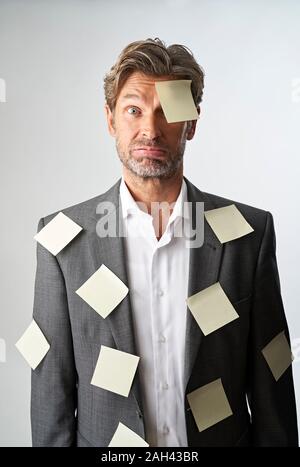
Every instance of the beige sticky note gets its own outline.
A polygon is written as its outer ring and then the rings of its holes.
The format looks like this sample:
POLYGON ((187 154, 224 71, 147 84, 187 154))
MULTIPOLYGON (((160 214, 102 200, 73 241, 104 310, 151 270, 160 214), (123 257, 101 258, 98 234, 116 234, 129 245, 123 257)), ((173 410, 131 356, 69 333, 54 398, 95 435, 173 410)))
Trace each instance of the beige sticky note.
POLYGON ((107 447, 147 447, 150 445, 146 441, 125 425, 123 423, 119 422, 117 429, 111 441, 107 447))
POLYGON ((100 315, 104 318, 106 318, 120 302, 124 299, 128 292, 128 287, 108 268, 103 263, 100 268, 75 292, 84 300, 100 315))
POLYGON ((218 282, 205 289, 187 298, 187 304, 196 321, 201 329, 205 336, 218 329, 239 317, 227 296, 223 290, 219 282, 218 282))
POLYGON ((284 330, 271 340, 271 341, 262 351, 264 357, 267 362, 274 377, 277 382, 282 375, 291 364, 293 359, 290 346, 284 333, 284 330))
POLYGON ((36 368, 43 359, 49 350, 50 346, 42 332, 37 323, 33 320, 22 336, 15 345, 20 352, 34 371, 36 368))
POLYGON ((57 255, 83 228, 77 224, 72 220, 64 214, 60 212, 43 228, 33 237, 50 252, 54 255, 57 255))
POLYGON ((254 231, 254 230, 249 224, 234 204, 228 206, 215 209, 203 212, 207 221, 213 230, 215 234, 221 243, 224 243, 241 237, 250 233, 254 231))
POLYGON ((223 420, 232 415, 232 411, 225 393, 221 379, 220 378, 212 382, 195 390, 187 395, 187 398, 199 431, 201 432, 223 420))
POLYGON ((126 397, 128 397, 129 392, 133 381, 140 357, 102 345, 100 351, 99 356, 92 379, 91 384, 99 387, 108 390, 126 397))
POLYGON ((167 81, 161 81, 155 82, 156 90, 165 116, 168 123, 195 120, 199 117, 193 98, 191 90, 191 80, 169 80, 167 81))

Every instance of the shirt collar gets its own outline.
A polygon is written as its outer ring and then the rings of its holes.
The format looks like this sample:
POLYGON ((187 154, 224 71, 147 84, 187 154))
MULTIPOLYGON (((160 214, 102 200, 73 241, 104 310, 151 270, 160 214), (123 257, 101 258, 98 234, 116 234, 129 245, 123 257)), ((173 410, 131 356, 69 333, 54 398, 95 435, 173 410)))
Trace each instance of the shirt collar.
MULTIPOLYGON (((120 185, 120 194, 122 209, 122 215, 123 219, 127 218, 129 214, 136 215, 149 216, 151 215, 142 210, 134 199, 129 190, 124 179, 123 174, 120 185)), ((176 219, 180 217, 187 219, 189 219, 188 208, 184 209, 184 203, 187 202, 187 187, 185 181, 183 177, 182 182, 181 189, 174 205, 168 224, 171 224, 176 219)))

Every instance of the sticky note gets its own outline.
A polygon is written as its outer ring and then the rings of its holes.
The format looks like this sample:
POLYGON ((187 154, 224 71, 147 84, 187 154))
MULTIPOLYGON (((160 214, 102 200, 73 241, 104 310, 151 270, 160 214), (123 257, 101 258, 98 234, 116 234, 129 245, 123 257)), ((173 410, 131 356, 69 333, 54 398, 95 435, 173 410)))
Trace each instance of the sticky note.
POLYGON ((94 372, 92 379, 91 384, 118 394, 127 397, 129 393, 139 361, 140 357, 102 345, 100 349, 99 357, 94 372))
POLYGON ((250 233, 254 231, 254 230, 249 224, 234 204, 228 206, 215 209, 204 212, 205 217, 210 226, 221 243, 224 243, 241 237, 250 233))
POLYGON ((20 352, 33 370, 35 370, 50 349, 50 346, 41 330, 35 321, 33 320, 22 336, 15 345, 20 352))
POLYGON ((282 375, 291 364, 293 359, 290 346, 283 331, 276 336, 276 337, 272 339, 268 345, 263 348, 262 352, 264 357, 267 362, 272 373, 277 382, 282 375))
POLYGON ((201 432, 223 420, 232 415, 232 411, 225 393, 221 379, 220 378, 212 382, 195 390, 187 395, 187 398, 199 432, 201 432))
POLYGON ((2 78, 0 78, 0 101, 1 103, 5 103, 6 101, 6 83, 4 79, 2 78))
POLYGON ((205 336, 229 323, 239 317, 227 296, 221 286, 219 282, 214 284, 187 298, 187 304, 192 314, 205 336))
POLYGON ((66 245, 70 243, 74 238, 83 228, 77 224, 72 220, 64 214, 60 212, 43 228, 33 237, 50 252, 54 255, 57 255, 66 245))
POLYGON ((169 80, 167 81, 161 81, 155 82, 156 90, 165 116, 168 123, 171 123, 184 121, 197 120, 199 116, 194 102, 191 90, 191 80, 169 80))
POLYGON ((104 318, 106 318, 120 302, 124 299, 128 292, 128 287, 108 268, 103 263, 98 270, 75 292, 95 310, 98 314, 104 318))
POLYGON ((117 429, 111 441, 107 447, 147 447, 150 445, 146 441, 126 426, 123 423, 119 422, 117 429))

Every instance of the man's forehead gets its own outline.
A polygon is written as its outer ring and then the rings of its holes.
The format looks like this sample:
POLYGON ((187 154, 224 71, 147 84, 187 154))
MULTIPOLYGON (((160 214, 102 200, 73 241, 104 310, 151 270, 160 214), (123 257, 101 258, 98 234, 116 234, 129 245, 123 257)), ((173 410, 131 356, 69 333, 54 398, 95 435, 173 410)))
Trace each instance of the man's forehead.
POLYGON ((132 95, 141 93, 144 87, 155 87, 155 82, 160 81, 167 81, 177 79, 173 77, 168 75, 154 76, 148 75, 138 72, 133 72, 127 79, 123 85, 119 95, 121 98, 130 93, 132 95))

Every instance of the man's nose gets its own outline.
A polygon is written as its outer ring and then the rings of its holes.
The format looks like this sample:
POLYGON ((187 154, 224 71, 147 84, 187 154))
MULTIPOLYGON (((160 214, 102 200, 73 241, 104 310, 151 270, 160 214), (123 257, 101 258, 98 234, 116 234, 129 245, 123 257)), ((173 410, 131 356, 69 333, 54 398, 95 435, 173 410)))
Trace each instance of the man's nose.
POLYGON ((158 119, 155 115, 151 114, 152 115, 145 116, 143 120, 142 125, 141 132, 142 130, 142 135, 145 136, 150 139, 153 139, 158 137, 161 136, 161 131, 158 119))

